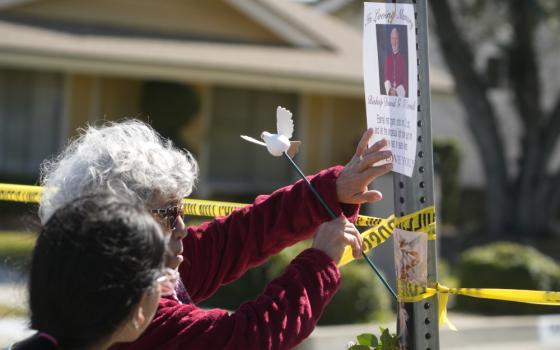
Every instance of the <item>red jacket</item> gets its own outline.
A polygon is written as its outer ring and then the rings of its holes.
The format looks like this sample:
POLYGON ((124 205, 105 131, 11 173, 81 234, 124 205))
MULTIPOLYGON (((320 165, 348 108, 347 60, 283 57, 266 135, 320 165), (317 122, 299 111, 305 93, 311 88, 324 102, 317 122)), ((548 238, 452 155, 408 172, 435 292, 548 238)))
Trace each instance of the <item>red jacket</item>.
MULTIPOLYGON (((110 349, 133 349, 137 350, 172 349, 289 349, 297 345, 311 333, 324 308, 335 293, 340 282, 339 270, 333 260, 320 250, 308 248, 292 261, 281 276, 269 283, 262 294, 254 301, 245 302, 233 313, 218 309, 202 310, 192 303, 184 304, 173 298, 162 298, 154 319, 144 334, 134 343, 121 344, 110 349)), ((192 227, 184 240, 184 261, 178 271, 194 303, 208 298, 222 285, 234 281, 250 268, 262 263, 270 256, 299 241, 309 238, 321 223, 330 220, 328 213, 324 210, 302 180, 293 185, 282 188, 267 196, 259 196, 252 205, 197 227, 192 227)), ((342 167, 336 167, 324 171, 309 179, 338 216, 342 214, 354 219, 358 211, 358 205, 340 205, 337 200, 335 181, 342 167)))

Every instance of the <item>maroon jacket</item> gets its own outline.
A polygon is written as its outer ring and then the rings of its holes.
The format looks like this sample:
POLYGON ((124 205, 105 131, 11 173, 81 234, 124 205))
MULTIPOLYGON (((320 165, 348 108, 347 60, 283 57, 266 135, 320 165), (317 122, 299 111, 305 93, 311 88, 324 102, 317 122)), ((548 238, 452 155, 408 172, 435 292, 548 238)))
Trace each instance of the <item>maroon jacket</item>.
MULTIPOLYGON (((324 308, 335 293, 340 282, 339 270, 333 260, 319 249, 306 249, 293 260, 282 275, 268 284, 262 294, 254 301, 245 302, 233 313, 218 309, 202 310, 192 303, 183 303, 173 298, 161 298, 157 313, 145 333, 134 343, 121 344, 110 349, 133 349, 137 350, 174 349, 289 349, 297 345, 311 333, 324 308)), ((268 196, 259 196, 251 206, 240 209, 226 216, 190 229, 184 241, 184 261, 178 270, 194 304, 209 297, 221 286, 237 279, 250 268, 262 263, 270 256, 299 241, 309 238, 321 223, 331 219, 302 180, 295 184, 278 190, 268 196)), ((336 167, 324 171, 309 179, 338 216, 342 214, 354 219, 358 211, 358 205, 340 205, 337 200, 335 181, 342 167, 336 167)))

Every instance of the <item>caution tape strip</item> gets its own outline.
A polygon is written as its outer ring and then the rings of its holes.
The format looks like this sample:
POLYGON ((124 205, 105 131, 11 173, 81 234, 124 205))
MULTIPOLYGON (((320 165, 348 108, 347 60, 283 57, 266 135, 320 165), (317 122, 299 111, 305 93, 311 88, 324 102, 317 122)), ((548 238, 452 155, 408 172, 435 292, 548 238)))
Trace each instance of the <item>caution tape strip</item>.
MULTIPOLYGON (((414 213, 398 218, 392 215, 387 218, 379 218, 371 216, 359 215, 355 225, 370 228, 361 233, 364 240, 364 244, 366 252, 376 247, 387 240, 393 233, 393 228, 398 227, 408 231, 421 231, 428 234, 428 239, 435 239, 435 208, 432 206, 414 213)), ((241 203, 212 201, 200 199, 185 198, 183 201, 185 213, 187 215, 216 217, 217 216, 226 216, 235 210, 245 207, 250 204, 241 203)), ((41 195, 44 189, 39 186, 4 184, 0 183, 0 200, 17 202, 38 203, 41 201, 41 195)), ((343 266, 353 260, 351 248, 347 246, 338 265, 343 266)))
POLYGON ((396 227, 403 230, 407 231, 416 232, 422 232, 427 234, 429 240, 436 240, 436 232, 435 227, 436 223, 435 206, 430 206, 408 215, 397 218, 396 227))
POLYGON ((416 285, 409 283, 402 283, 398 282, 398 295, 399 301, 406 302, 417 302, 435 295, 439 295, 439 325, 447 324, 453 330, 457 330, 447 317, 447 301, 450 294, 477 298, 523 303, 554 306, 560 306, 560 292, 556 291, 518 290, 510 289, 482 288, 450 288, 438 283, 433 287, 425 287, 416 285))
MULTIPOLYGON (((368 252, 387 240, 393 233, 395 227, 409 231, 426 233, 429 240, 436 240, 435 219, 435 207, 431 206, 421 210, 398 218, 393 215, 385 219, 381 219, 377 225, 368 229, 361 233, 364 245, 364 252, 368 252)), ((338 266, 345 265, 352 261, 353 257, 351 248, 347 246, 344 251, 338 266)))
MULTIPOLYGON (((418 231, 427 233, 429 239, 435 239, 435 208, 432 206, 414 213, 398 218, 393 215, 387 218, 380 218, 369 216, 359 215, 355 225, 370 228, 361 233, 363 239, 366 252, 376 247, 387 240, 393 233, 394 228, 396 227, 409 231, 418 231)), ((249 205, 242 203, 214 201, 187 198, 183 199, 184 211, 186 215, 215 217, 218 216, 227 216, 233 211, 249 205)), ((8 184, 4 184, 0 183, 0 200, 9 201, 33 203, 40 203, 43 188, 39 186, 8 184)), ((353 260, 352 253, 350 247, 346 247, 339 265, 342 266, 353 260)))
POLYGON ((38 186, 23 185, 5 184, 0 184, 0 200, 5 201, 21 202, 32 203, 39 203, 43 189, 38 186))
MULTIPOLYGON (((361 233, 364 241, 365 251, 366 252, 376 247, 387 240, 393 233, 394 228, 397 227, 410 231, 419 231, 427 233, 429 239, 435 239, 435 208, 432 206, 417 212, 398 218, 393 215, 387 218, 380 218, 369 216, 359 215, 357 219, 356 225, 370 228, 361 233)), ((227 202, 205 200, 186 198, 183 199, 184 211, 186 215, 215 217, 220 216, 227 216, 233 211, 248 205, 243 203, 227 202)), ((8 184, 4 184, 0 183, 0 200, 9 201, 35 203, 40 203, 43 188, 39 186, 8 184)), ((339 266, 343 266, 353 260, 351 249, 347 246, 340 261, 339 266)))
MULTIPOLYGON (((235 210, 250 205, 245 203, 225 202, 185 198, 183 201, 185 213, 186 215, 214 217, 219 216, 226 216, 235 210)), ((0 183, 0 200, 5 201, 9 201, 31 203, 40 203, 43 188, 39 186, 8 184, 0 183)), ((356 226, 368 227, 377 226, 386 220, 386 219, 362 215, 358 215, 356 226)))

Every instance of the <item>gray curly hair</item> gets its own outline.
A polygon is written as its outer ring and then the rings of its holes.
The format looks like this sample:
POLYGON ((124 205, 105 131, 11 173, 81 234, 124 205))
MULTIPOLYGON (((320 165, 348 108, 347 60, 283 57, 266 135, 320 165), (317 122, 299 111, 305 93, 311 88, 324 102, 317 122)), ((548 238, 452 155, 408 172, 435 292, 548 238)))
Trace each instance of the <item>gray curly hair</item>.
POLYGON ((59 156, 53 159, 44 161, 41 167, 41 180, 44 190, 39 209, 40 220, 43 225, 58 208, 83 195, 101 192, 109 192, 127 199, 139 199, 148 206, 156 196, 173 199, 180 199, 190 194, 197 179, 198 167, 196 161, 189 152, 176 149, 170 140, 165 139, 148 125, 138 120, 127 120, 120 122, 109 122, 99 127, 89 126, 80 130, 80 135, 69 143, 59 156))

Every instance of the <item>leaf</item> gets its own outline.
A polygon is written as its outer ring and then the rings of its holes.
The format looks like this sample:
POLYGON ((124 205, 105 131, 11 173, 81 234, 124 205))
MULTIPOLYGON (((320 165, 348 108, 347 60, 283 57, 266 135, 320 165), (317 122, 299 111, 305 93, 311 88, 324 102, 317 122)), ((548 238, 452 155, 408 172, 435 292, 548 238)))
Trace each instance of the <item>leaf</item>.
POLYGON ((381 336, 380 337, 380 344, 381 346, 376 350, 398 350, 398 339, 399 337, 395 334, 390 334, 389 330, 387 329, 379 328, 382 332, 381 336))
POLYGON ((370 350, 370 347, 366 345, 354 345, 347 349, 350 350, 370 350))
POLYGON ((359 345, 364 345, 368 346, 375 347, 378 345, 378 340, 376 336, 372 334, 368 333, 364 333, 357 336, 357 340, 359 345))
POLYGON ((380 341, 383 345, 387 344, 388 345, 390 343, 391 337, 388 329, 383 329, 380 337, 380 341))

